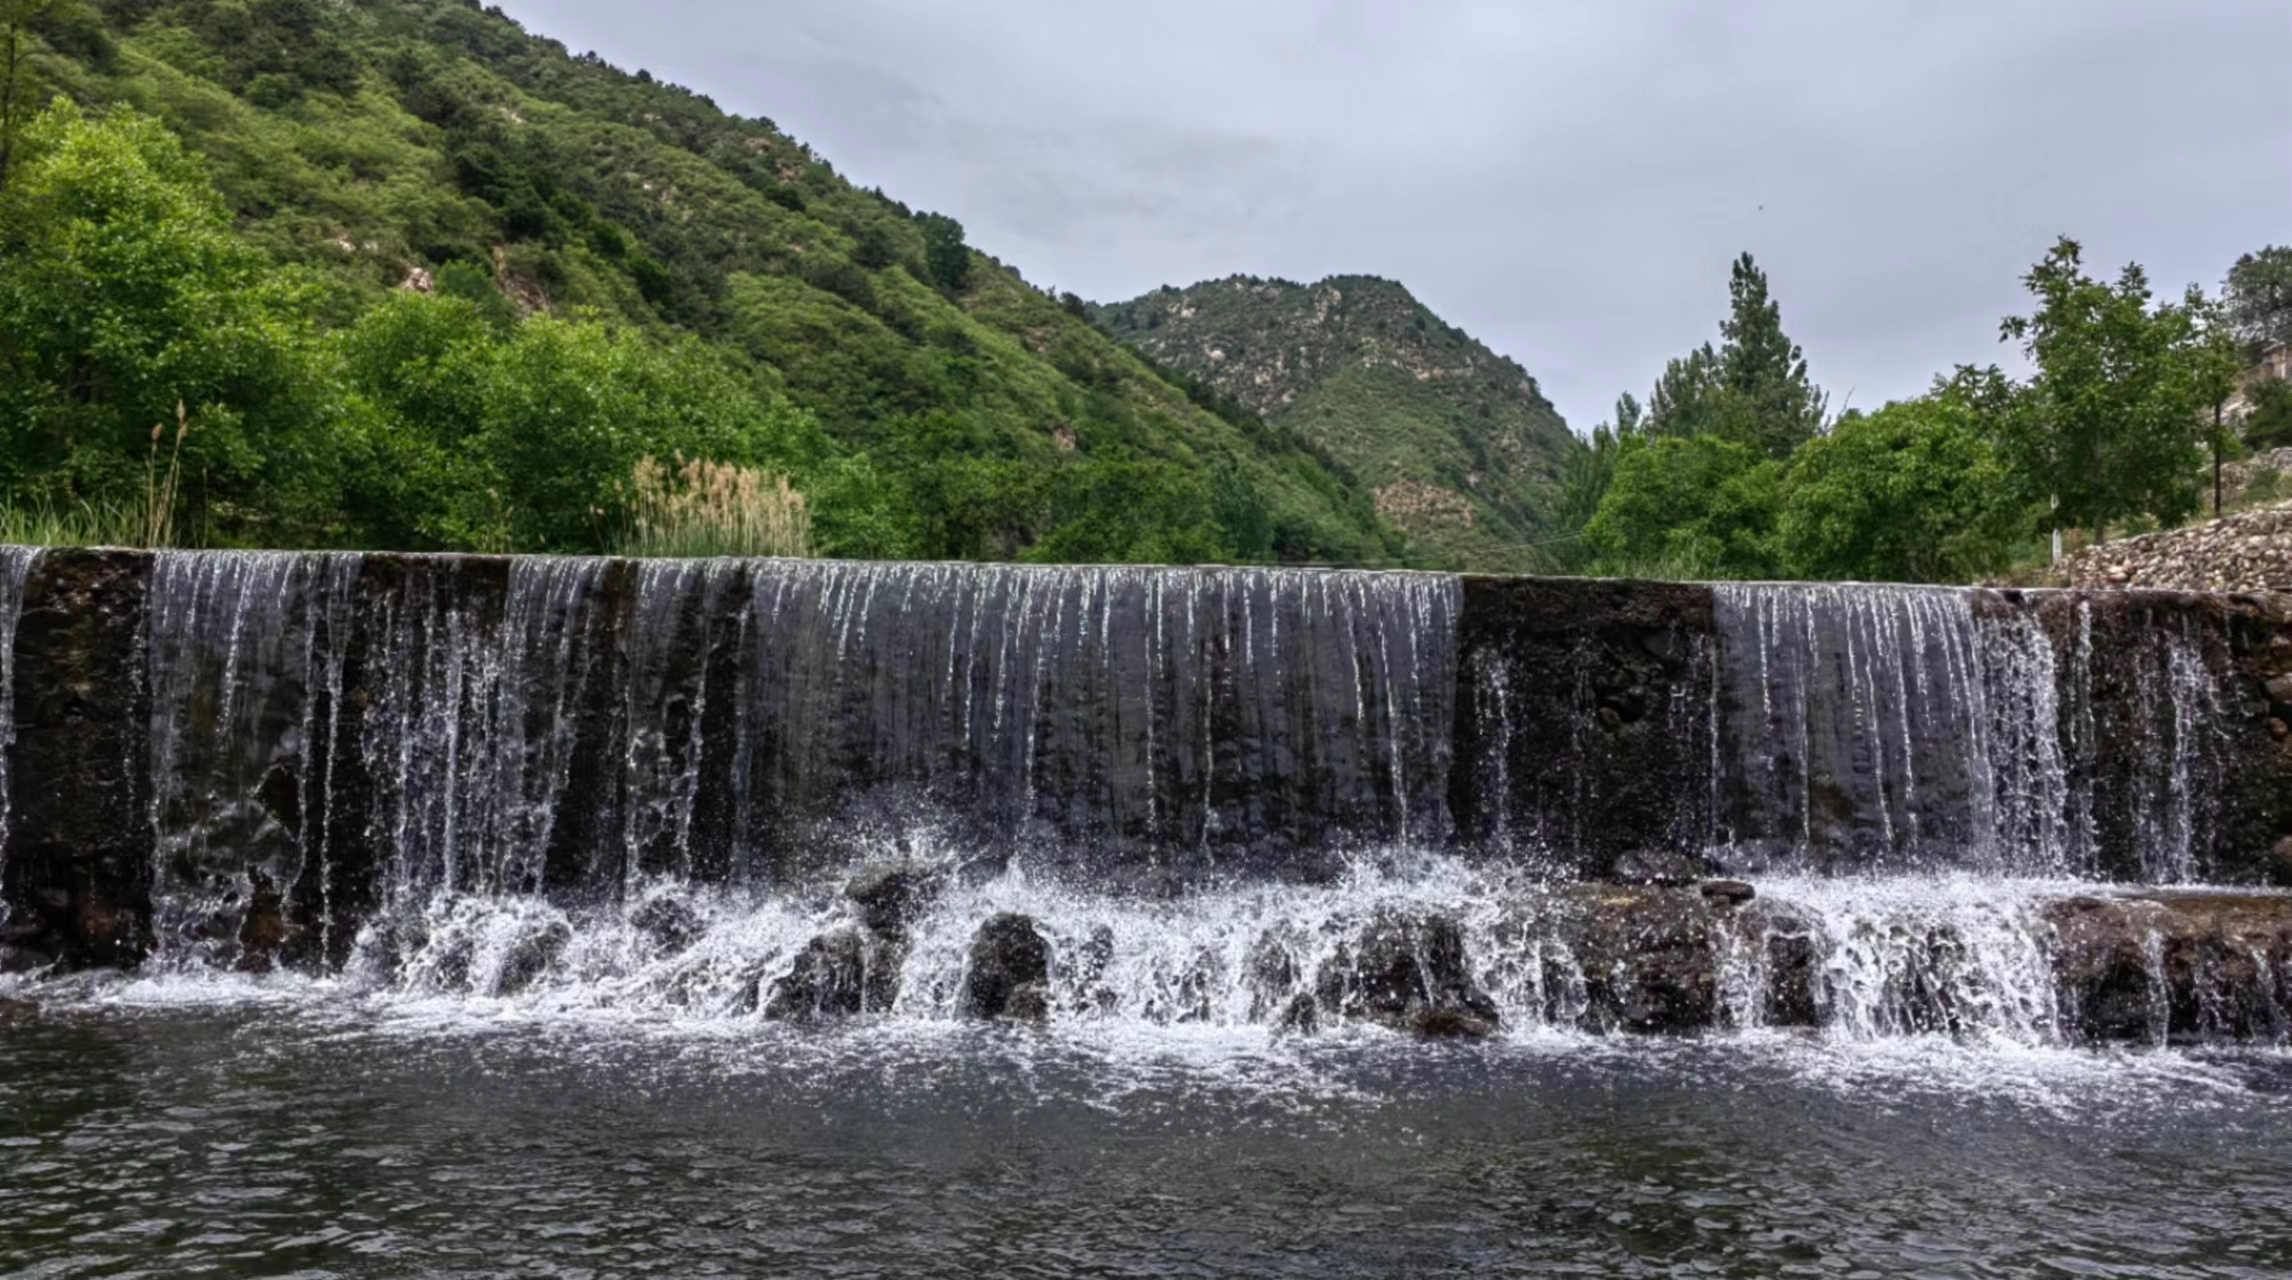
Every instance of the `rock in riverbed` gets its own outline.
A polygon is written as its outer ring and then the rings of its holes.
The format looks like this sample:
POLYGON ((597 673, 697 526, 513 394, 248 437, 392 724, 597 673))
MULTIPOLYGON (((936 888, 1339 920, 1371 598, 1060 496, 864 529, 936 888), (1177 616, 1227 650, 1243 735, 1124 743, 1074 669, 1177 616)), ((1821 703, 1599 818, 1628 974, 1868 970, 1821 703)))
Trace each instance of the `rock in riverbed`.
POLYGON ((1047 987, 1051 949, 1031 918, 1022 914, 1005 912, 992 917, 980 926, 972 942, 962 996, 963 1013, 974 1018, 1031 1017, 1038 1019, 1047 1013, 1047 987), (1022 994, 1022 989, 1039 984, 1040 992, 1022 994))

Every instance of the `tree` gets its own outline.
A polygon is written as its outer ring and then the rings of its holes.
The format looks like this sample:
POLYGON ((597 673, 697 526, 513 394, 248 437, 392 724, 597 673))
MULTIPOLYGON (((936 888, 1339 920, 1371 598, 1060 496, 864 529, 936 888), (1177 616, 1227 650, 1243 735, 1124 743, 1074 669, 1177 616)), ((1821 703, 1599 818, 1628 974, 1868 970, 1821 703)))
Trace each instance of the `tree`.
POLYGON ((2241 256, 2229 270, 2222 290, 2228 320, 2249 359, 2275 343, 2292 342, 2292 246, 2270 246, 2241 256))
POLYGON ((1724 393, 1719 376, 1719 358, 1707 342, 1684 356, 1670 359, 1651 394, 1648 411, 1647 433, 1653 436, 1682 438, 1719 433, 1724 393))
POLYGON ((29 51, 27 46, 32 24, 55 5, 56 0, 0 0, 0 186, 5 184, 18 136, 19 124, 30 89, 29 51))
POLYGON ((2270 449, 2292 444, 2292 383, 2283 379, 2270 378, 2257 381, 2247 391, 2250 407, 2241 424, 2245 442, 2254 449, 2270 449))
POLYGON ((2197 459, 2195 383, 2186 372, 2185 348, 2192 326, 2187 312, 2175 306, 2152 310, 2150 286, 2139 264, 2129 264, 2112 285, 2085 275, 2078 243, 2065 237, 2023 279, 2038 304, 2030 316, 2009 317, 2001 324, 2002 339, 2020 341, 2038 372, 2003 424, 1999 444, 2008 468, 2023 482, 2025 496, 2048 507, 2053 528, 2085 526, 2099 542, 2111 523, 2145 515, 2170 524, 2193 513, 2198 505, 2194 476, 2197 459))
POLYGON ((1773 541, 1783 465, 1742 444, 1708 435, 1684 438, 1632 439, 1619 445, 1613 478, 1584 534, 1587 545, 1605 572, 1638 576, 1752 578, 1777 575, 1773 541))
POLYGON ((2200 288, 2191 285, 2185 296, 2183 310, 2191 323, 2180 356, 2190 395, 2196 404, 2208 410, 2214 515, 2221 514, 2223 495, 2223 458, 2227 434, 2225 418, 2227 404, 2237 391, 2244 365, 2243 352, 2225 303, 2207 299, 2200 288))
POLYGON ((1612 422, 1597 424, 1582 448, 1571 450, 1562 463, 1558 496, 1551 512, 1550 524, 1556 535, 1548 558, 1557 570, 1568 571, 1583 568, 1591 555, 1584 536, 1613 482, 1617 461, 1625 442, 1640 440, 1644 420, 1639 404, 1628 392, 1617 400, 1612 422))
POLYGON ((1654 391, 1649 410, 1649 434, 1676 437, 1714 435, 1746 445, 1771 458, 1782 459, 1821 429, 1827 397, 1809 381, 1803 352, 1782 332, 1779 305, 1770 296, 1766 277, 1747 252, 1731 266, 1730 315, 1722 324, 1722 344, 1715 350, 1709 343, 1669 362, 1654 391))
POLYGON ((965 242, 963 227, 953 217, 928 212, 919 218, 925 244, 925 265, 930 281, 949 293, 959 292, 967 285, 970 268, 970 251, 965 242))
POLYGON ((624 524, 628 480, 638 459, 648 456, 800 470, 823 455, 810 418, 756 388, 696 342, 663 343, 592 319, 531 316, 504 333, 478 306, 462 299, 400 294, 365 314, 340 342, 365 453, 348 504, 370 535, 388 543, 493 550, 602 551, 624 524))
POLYGON ((119 500, 143 492, 153 425, 174 420, 177 403, 187 405, 193 426, 182 453, 188 504, 241 527, 235 537, 268 523, 272 540, 304 535, 308 522, 332 519, 335 438, 324 415, 332 378, 312 333, 316 291, 239 239, 203 168, 157 120, 123 110, 93 116, 60 98, 25 127, 10 182, 0 190, 0 489, 16 500, 119 500))
POLYGON ((1870 415, 1847 415, 1828 435, 1809 442, 1797 453, 1785 477, 1777 530, 1782 565, 1793 577, 1963 583, 2005 566, 2024 519, 2005 468, 1985 435, 1978 415, 1968 404, 1942 395, 1889 405, 1870 415))
POLYGON ((1766 277, 1746 251, 1732 266, 1730 286, 1730 317, 1722 326, 1723 343, 1718 358, 1719 382, 1737 400, 1733 411, 1741 416, 1735 437, 1774 458, 1783 458, 1820 431, 1828 398, 1810 382, 1804 354, 1782 331, 1778 304, 1770 296, 1766 277))

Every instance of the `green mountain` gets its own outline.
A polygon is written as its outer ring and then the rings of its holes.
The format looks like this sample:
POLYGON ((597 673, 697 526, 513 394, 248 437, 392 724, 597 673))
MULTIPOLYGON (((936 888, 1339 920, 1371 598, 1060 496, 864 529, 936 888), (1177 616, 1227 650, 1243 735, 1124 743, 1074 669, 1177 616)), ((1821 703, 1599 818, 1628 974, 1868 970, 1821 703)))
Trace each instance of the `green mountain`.
MULTIPOLYGON (((792 473, 829 553, 926 557, 1394 563, 1411 553, 1347 469, 1306 438, 1194 392, 964 240, 960 225, 856 186, 768 120, 729 116, 705 97, 567 48, 462 0, 54 0, 0 11, 26 72, 17 82, 18 173, 76 147, 18 194, 19 302, 67 277, 75 202, 111 200, 204 246, 185 261, 233 261, 226 297, 175 297, 163 343, 198 345, 201 316, 289 298, 231 331, 286 335, 298 373, 255 384, 184 355, 153 376, 98 379, 117 406, 76 404, 68 335, 0 351, 0 433, 26 444, 0 466, 0 498, 79 501, 142 481, 144 432, 189 400, 186 486, 209 540, 595 548, 635 455, 705 448, 792 473), (135 125, 107 143, 69 122, 21 123, 55 94, 79 103, 90 121, 154 120, 181 140, 195 173, 135 125), (189 183, 163 200, 127 197, 87 175, 114 162, 140 182, 189 183), (579 484, 536 485, 535 471, 587 465, 579 484), (273 410, 289 386, 314 388, 296 415, 273 410), (731 405, 686 422, 680 395, 731 405), (202 223, 205 183, 220 195, 219 230, 202 223), (415 296, 459 299, 453 313, 424 311, 415 296), (200 238, 226 233, 260 263, 200 238), (479 494, 456 507, 433 490, 479 494)), ((108 280, 126 307, 176 283, 108 280)))
POLYGON ((1525 370, 1434 315, 1398 283, 1370 276, 1337 276, 1309 285, 1239 276, 1180 289, 1168 288, 1093 312, 1100 326, 1158 362, 1190 375, 1276 426, 1294 431, 1324 448, 1374 490, 1378 512, 1439 560, 1477 569, 1535 569, 1545 562, 1532 545, 1546 529, 1564 460, 1582 446, 1525 370))

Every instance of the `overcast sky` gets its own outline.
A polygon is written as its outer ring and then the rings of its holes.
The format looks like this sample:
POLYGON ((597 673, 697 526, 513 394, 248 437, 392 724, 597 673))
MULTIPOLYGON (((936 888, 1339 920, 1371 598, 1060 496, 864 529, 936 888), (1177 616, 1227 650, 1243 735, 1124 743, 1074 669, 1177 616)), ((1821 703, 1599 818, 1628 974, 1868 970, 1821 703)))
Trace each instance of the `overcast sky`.
POLYGON ((1996 322, 2023 304, 2016 277, 2062 232, 2078 237, 2101 268, 2142 261, 2162 293, 2216 283, 2238 252, 2292 240, 2292 11, 2284 0, 1659 4, 1506 4, 1448 0, 1167 0, 1119 5, 1075 0, 648 0, 514 0, 505 7, 530 29, 709 94, 725 109, 773 119, 857 182, 961 219, 973 243, 1045 283, 1103 301, 1239 272, 1302 280, 1355 271, 1399 278, 1440 315, 1526 365, 1579 431, 1602 419, 1619 390, 1644 394, 1666 358, 1717 334, 1730 257, 1748 248, 1768 270, 1789 329, 1839 409, 1914 394, 1950 364, 2008 359, 1996 322))

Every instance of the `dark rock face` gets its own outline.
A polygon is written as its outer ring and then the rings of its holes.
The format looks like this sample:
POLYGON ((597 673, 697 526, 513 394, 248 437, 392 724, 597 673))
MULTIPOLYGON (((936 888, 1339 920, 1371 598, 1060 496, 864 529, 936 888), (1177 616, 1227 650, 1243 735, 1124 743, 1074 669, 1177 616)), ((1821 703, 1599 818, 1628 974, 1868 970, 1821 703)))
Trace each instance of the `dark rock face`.
POLYGON ((699 913, 690 903, 672 893, 660 893, 642 902, 629 915, 629 924, 642 933, 665 955, 674 955, 689 949, 704 934, 706 926, 699 913))
POLYGON ((907 927, 929 907, 944 885, 944 875, 937 869, 911 860, 870 866, 860 871, 847 886, 844 894, 856 905, 865 928, 887 937, 903 934, 907 927))
POLYGON ((150 944, 152 885, 143 731, 149 703, 137 672, 150 559, 133 552, 59 550, 44 554, 26 581, 14 660, 15 739, 8 752, 12 795, 5 893, 18 948, 60 960, 68 966, 130 966, 140 961, 150 944))
POLYGON ((269 878, 258 870, 253 873, 250 897, 240 920, 238 939, 240 952, 237 967, 248 972, 269 972, 282 948, 288 944, 293 932, 285 917, 283 897, 269 878))
POLYGON ((2226 894, 2157 893, 2134 898, 2074 897, 2048 904, 2046 915, 2057 931, 2056 970, 2064 1012, 2074 1032, 2092 1041, 2277 1040, 2292 1032, 2292 904, 2283 898, 2226 894))
POLYGON ((1705 1029, 1718 1022, 1716 910, 1702 894, 1688 890, 1606 888, 1588 885, 1558 893, 1546 909, 1556 913, 1555 923, 1583 974, 1584 1023, 1594 1029, 1673 1033, 1705 1029))
POLYGON ((1462 933, 1454 921, 1437 914, 1386 910, 1372 918, 1350 945, 1325 962, 1316 980, 1317 1003, 1334 1016, 1368 1021, 1432 1036, 1482 1036, 1492 1033, 1499 1018, 1495 1003, 1472 982, 1462 933))
POLYGON ((572 941, 572 929, 563 920, 548 922, 520 937, 512 946, 501 967, 493 995, 512 995, 529 989, 556 964, 572 941))
POLYGON ((1020 989, 1040 984, 1047 993, 1051 949, 1030 917, 1016 913, 1000 913, 982 924, 975 935, 970 951, 961 1004, 966 1016, 984 1019, 1004 1017, 1042 1017, 1048 1012, 1041 992, 1022 994, 1020 989))
POLYGON ((1318 1031, 1320 1020, 1319 1004, 1311 993, 1298 992, 1284 1005, 1274 1023, 1276 1034, 1310 1035, 1318 1031))
POLYGON ((1694 883, 1704 875, 1705 868, 1699 859, 1687 853, 1663 850, 1644 849, 1628 851, 1618 858, 1612 872, 1613 879, 1625 883, 1678 886, 1694 883))
POLYGON ((1463 839, 1500 848, 1529 847, 1557 861, 1560 874, 1605 877, 1627 853, 1658 850, 1685 856, 1701 848, 1708 832, 1712 589, 1697 585, 1467 577, 1458 629, 1456 746, 1450 776, 1450 807, 1463 839))
POLYGON ((887 1010, 897 993, 901 946, 870 937, 848 926, 818 935, 797 955, 786 973, 773 981, 762 1006, 765 1017, 776 1020, 802 1022, 887 1010))
POLYGON ((2268 723, 2292 710, 2270 692, 2271 683, 2292 672, 2292 609, 2283 598, 2140 590, 2047 592, 2019 599, 2052 638, 2063 718, 2062 750, 2077 809, 2091 832, 2090 869, 2107 878, 2136 882, 2190 880, 2292 885, 2292 866, 2271 851, 2292 833, 2292 746, 2272 732, 2268 723), (2191 734, 2182 724, 2192 711, 2205 728, 2191 734), (2181 677, 2198 672, 2206 678, 2192 691, 2181 677))

